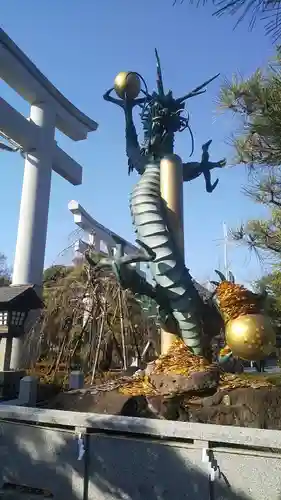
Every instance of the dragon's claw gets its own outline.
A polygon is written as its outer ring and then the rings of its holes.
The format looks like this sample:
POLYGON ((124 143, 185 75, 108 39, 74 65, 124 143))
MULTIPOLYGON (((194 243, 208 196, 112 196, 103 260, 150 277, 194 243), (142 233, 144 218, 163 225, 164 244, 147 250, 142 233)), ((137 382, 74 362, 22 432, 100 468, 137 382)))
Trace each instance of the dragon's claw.
POLYGON ((163 325, 166 325, 168 321, 171 317, 171 314, 166 311, 161 307, 159 305, 158 309, 158 313, 160 320, 163 325))
POLYGON ((212 139, 211 139, 202 145, 202 149, 203 151, 207 151, 210 146, 212 142, 212 139))
POLYGON ((227 163, 226 158, 225 158, 221 160, 220 160, 217 165, 218 165, 219 168, 221 168, 225 167, 227 163))
POLYGON ((105 267, 112 267, 113 263, 113 259, 107 258, 102 258, 98 263, 94 265, 94 268, 97 270, 99 270, 105 267))
POLYGON ((209 185, 208 183, 206 189, 208 193, 212 193, 217 186, 219 182, 219 179, 215 179, 217 180, 212 184, 209 185))

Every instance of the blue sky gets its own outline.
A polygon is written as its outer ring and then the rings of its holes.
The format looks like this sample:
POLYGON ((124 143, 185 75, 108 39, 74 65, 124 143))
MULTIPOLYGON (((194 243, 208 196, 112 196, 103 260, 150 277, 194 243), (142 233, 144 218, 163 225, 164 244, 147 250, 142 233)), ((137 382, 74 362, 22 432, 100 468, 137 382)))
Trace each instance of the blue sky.
MULTIPOLYGON (((200 159, 202 144, 212 137, 211 158, 216 160, 226 156, 230 162, 233 154, 226 141, 236 124, 231 115, 217 115, 215 101, 222 79, 238 71, 244 76, 251 74, 259 65, 263 65, 273 53, 271 41, 265 37, 262 25, 257 25, 253 32, 249 32, 246 22, 233 31, 234 19, 227 17, 218 19, 211 16, 212 7, 198 8, 186 2, 173 7, 173 0, 143 0, 139 2, 131 0, 1 0, 1 26, 61 92, 78 107, 99 123, 99 130, 91 134, 88 140, 75 143, 57 133, 59 145, 83 165, 83 185, 75 187, 53 174, 45 265, 56 262, 61 251, 70 244, 69 236, 75 228, 72 217, 67 208, 68 201, 75 198, 100 222, 130 240, 134 239, 128 204, 130 190, 137 179, 136 173, 128 178, 124 138, 123 117, 120 110, 102 99, 103 92, 111 87, 115 76, 121 70, 139 71, 143 76, 151 90, 155 84, 155 70, 154 47, 158 48, 162 62, 165 86, 173 89, 176 95, 183 94, 217 73, 222 77, 210 85, 206 94, 188 102, 196 146, 193 158, 200 159)), ((247 181, 247 173, 242 165, 215 172, 221 181, 212 195, 205 193, 204 182, 201 178, 184 186, 184 206, 186 253, 187 264, 196 278, 204 281, 213 277, 213 269, 223 264, 223 249, 221 244, 223 219, 231 228, 246 219, 265 215, 263 208, 254 204, 241 193, 241 188, 247 181)), ((23 171, 23 161, 19 155, 1 153, 0 169, 2 182, 0 220, 1 234, 0 250, 6 254, 12 264, 15 247, 23 171)), ((230 254, 231 265, 238 281, 248 282, 261 275, 261 267, 254 257, 250 258, 247 250, 232 247, 230 254)), ((1 81, 0 95, 21 112, 28 116, 28 105, 1 81)), ((190 140, 188 133, 178 136, 175 150, 186 162, 190 152, 190 140)))

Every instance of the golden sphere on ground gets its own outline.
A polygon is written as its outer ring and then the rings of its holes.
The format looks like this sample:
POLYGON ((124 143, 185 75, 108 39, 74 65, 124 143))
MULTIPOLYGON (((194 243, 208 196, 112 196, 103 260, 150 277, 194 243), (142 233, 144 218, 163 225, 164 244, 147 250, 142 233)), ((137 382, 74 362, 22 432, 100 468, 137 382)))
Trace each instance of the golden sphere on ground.
POLYGON ((269 355, 274 351, 276 343, 276 335, 274 330, 268 317, 262 314, 247 314, 249 315, 244 315, 228 322, 226 326, 226 343, 231 348, 233 355, 246 360, 250 360, 254 361, 263 359, 269 355))
POLYGON ((136 98, 139 94, 141 89, 141 84, 139 76, 133 72, 120 72, 115 78, 114 83, 114 87, 115 91, 120 98, 123 99, 126 97, 132 100, 136 98))

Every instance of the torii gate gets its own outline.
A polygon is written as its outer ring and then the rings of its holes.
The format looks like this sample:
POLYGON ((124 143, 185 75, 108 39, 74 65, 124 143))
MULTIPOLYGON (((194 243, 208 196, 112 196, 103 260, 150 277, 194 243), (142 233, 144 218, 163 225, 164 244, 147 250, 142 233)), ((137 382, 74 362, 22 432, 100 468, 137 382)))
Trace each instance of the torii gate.
MULTIPOLYGON (((18 147, 25 155, 25 166, 18 229, 12 284, 17 285, 32 284, 42 286, 51 184, 52 170, 74 185, 82 184, 82 167, 59 147, 55 140, 55 129, 57 128, 67 136, 75 141, 83 140, 87 138, 88 133, 97 129, 97 123, 84 114, 62 95, 8 36, 0 27, 0 77, 31 105, 30 116, 28 120, 0 97, 0 133, 18 147)), ((11 347, 10 368, 15 369, 21 367, 20 363, 22 348, 22 337, 5 340, 12 341, 12 346, 1 344, 1 352, 11 347)))
MULTIPOLYGON (((139 249, 134 245, 123 238, 108 228, 104 226, 96 220, 76 201, 73 200, 68 203, 68 208, 74 216, 74 223, 82 229, 86 234, 87 241, 79 239, 75 245, 75 251, 79 254, 83 254, 89 246, 93 248, 98 252, 113 255, 118 244, 122 244, 123 248, 124 254, 129 255, 139 253, 139 249)), ((132 264, 140 274, 143 274, 138 263, 136 264, 132 264)))
POLYGON ((86 139, 89 132, 97 130, 97 123, 84 114, 62 95, 8 36, 4 31, 0 28, 0 77, 29 103, 31 107, 29 120, 24 117, 4 100, 0 97, 0 130, 4 136, 16 143, 26 154, 23 184, 13 276, 12 285, 32 284, 41 286, 44 264, 52 170, 74 185, 79 185, 82 181, 82 167, 59 147, 55 140, 55 129, 57 128, 67 136, 75 141, 86 139))

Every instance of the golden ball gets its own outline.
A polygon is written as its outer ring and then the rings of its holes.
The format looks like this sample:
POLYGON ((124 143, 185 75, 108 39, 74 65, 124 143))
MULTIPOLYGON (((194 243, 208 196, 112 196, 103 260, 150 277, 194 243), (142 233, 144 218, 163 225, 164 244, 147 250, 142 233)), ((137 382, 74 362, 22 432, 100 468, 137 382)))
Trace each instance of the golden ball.
POLYGON ((226 343, 231 348, 233 355, 246 360, 250 360, 254 361, 263 359, 269 355, 274 351, 276 343, 276 335, 274 330, 268 317, 261 314, 248 314, 237 318, 228 322, 226 326, 226 343))
POLYGON ((133 72, 120 72, 115 78, 114 83, 114 87, 115 91, 120 98, 123 99, 126 97, 132 100, 136 98, 139 94, 141 89, 141 84, 139 76, 133 72))

